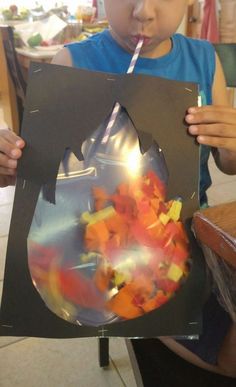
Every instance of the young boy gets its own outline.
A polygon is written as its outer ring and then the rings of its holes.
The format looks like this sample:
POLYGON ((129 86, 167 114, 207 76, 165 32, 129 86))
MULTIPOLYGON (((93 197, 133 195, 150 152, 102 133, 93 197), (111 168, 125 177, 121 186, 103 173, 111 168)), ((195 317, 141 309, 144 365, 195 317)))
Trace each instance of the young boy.
MULTIPOLYGON (((105 0, 105 7, 110 29, 80 43, 71 44, 64 48, 55 56, 52 63, 98 71, 103 71, 113 73, 123 73, 127 71, 132 54, 140 37, 144 39, 143 47, 135 68, 135 73, 148 74, 178 80, 195 82, 199 84, 201 92, 205 94, 207 106, 199 107, 190 107, 185 117, 186 121, 189 125, 189 133, 196 136, 198 143, 202 145, 201 159, 200 198, 202 206, 207 201, 206 192, 211 183, 207 165, 208 158, 211 151, 219 168, 224 172, 230 174, 236 173, 236 110, 228 106, 225 82, 221 66, 212 46, 208 42, 189 39, 175 33, 186 11, 189 0, 105 0)), ((179 355, 200 367, 236 378, 236 327, 216 303, 211 313, 216 313, 221 322, 226 322, 217 331, 213 342, 206 344, 211 346, 211 357, 207 359, 207 354, 201 355, 198 344, 192 346, 191 351, 187 349, 188 345, 169 338, 160 338, 166 345, 179 355)), ((0 186, 5 186, 13 183, 15 176, 17 161, 21 156, 24 145, 24 141, 7 130, 1 130, 0 135, 0 186)), ((199 341, 203 347, 205 334, 199 341)), ((205 326, 206 330, 210 330, 212 326, 205 326)))

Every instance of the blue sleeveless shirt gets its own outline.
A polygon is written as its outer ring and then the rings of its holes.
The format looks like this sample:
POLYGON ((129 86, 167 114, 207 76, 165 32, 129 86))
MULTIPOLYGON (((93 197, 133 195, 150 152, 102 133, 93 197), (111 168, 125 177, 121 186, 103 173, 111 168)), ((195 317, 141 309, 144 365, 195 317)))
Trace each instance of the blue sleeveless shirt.
MULTIPOLYGON (((172 36, 172 49, 167 55, 157 58, 145 58, 139 57, 135 66, 134 73, 161 77, 174 80, 193 82, 199 84, 199 90, 205 97, 205 104, 212 104, 212 98, 211 91, 215 70, 215 54, 213 46, 207 41, 193 39, 185 37, 179 33, 172 36)), ((71 55, 73 66, 78 68, 118 74, 122 73, 126 73, 130 63, 132 55, 123 49, 113 38, 108 30, 104 30, 103 32, 95 35, 81 42, 77 42, 66 45, 71 55)), ((200 204, 204 206, 207 202, 206 191, 211 184, 211 180, 208 168, 208 160, 210 152, 210 147, 206 146, 200 146, 200 186, 199 190, 200 194, 200 204)))

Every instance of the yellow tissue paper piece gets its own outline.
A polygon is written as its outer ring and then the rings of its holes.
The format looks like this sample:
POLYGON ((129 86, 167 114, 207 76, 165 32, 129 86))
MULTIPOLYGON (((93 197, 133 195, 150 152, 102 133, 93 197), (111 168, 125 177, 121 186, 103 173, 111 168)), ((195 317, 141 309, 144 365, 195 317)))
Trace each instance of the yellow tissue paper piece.
POLYGON ((119 286, 125 282, 126 278, 125 274, 120 272, 116 272, 114 278, 114 284, 115 286, 119 286))
POLYGON ((173 221, 177 221, 179 220, 182 207, 182 202, 180 201, 174 200, 167 214, 167 216, 169 216, 173 221))
POLYGON ((114 207, 110 206, 94 213, 90 213, 87 211, 82 214, 80 218, 80 222, 84 224, 88 223, 91 224, 97 223, 99 221, 104 220, 110 217, 116 213, 114 207))
POLYGON ((178 282, 182 276, 183 274, 183 270, 177 265, 173 263, 170 266, 170 267, 167 273, 167 278, 175 282, 178 282))
POLYGON ((170 218, 171 217, 166 214, 162 213, 159 215, 159 218, 162 224, 165 225, 169 222, 170 218))

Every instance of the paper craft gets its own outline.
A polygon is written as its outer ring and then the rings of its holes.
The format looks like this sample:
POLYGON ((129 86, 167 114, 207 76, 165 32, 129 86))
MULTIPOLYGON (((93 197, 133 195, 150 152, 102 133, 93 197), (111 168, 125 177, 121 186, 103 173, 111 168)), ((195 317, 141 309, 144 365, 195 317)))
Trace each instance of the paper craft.
POLYGON ((197 104, 197 85, 140 75, 118 75, 98 73, 46 64, 32 64, 22 131, 27 145, 19 165, 18 176, 8 247, 0 322, 0 333, 6 335, 57 337, 99 336, 150 337, 161 335, 184 336, 200 334, 201 328, 200 313, 205 296, 205 269, 202 256, 190 231, 189 226, 193 212, 198 208, 198 147, 188 134, 183 118, 188 107, 197 104), (110 114, 116 102, 122 107, 107 141, 102 142, 110 114))

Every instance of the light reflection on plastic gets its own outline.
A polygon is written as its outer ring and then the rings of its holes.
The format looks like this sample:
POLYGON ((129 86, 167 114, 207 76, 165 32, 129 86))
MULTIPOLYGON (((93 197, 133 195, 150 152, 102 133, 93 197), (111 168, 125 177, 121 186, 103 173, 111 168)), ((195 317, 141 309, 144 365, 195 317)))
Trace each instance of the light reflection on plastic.
POLYGON ((136 147, 129 153, 125 161, 126 161, 127 170, 130 175, 135 178, 136 177, 138 176, 140 168, 141 168, 141 156, 140 149, 137 147, 136 147))

